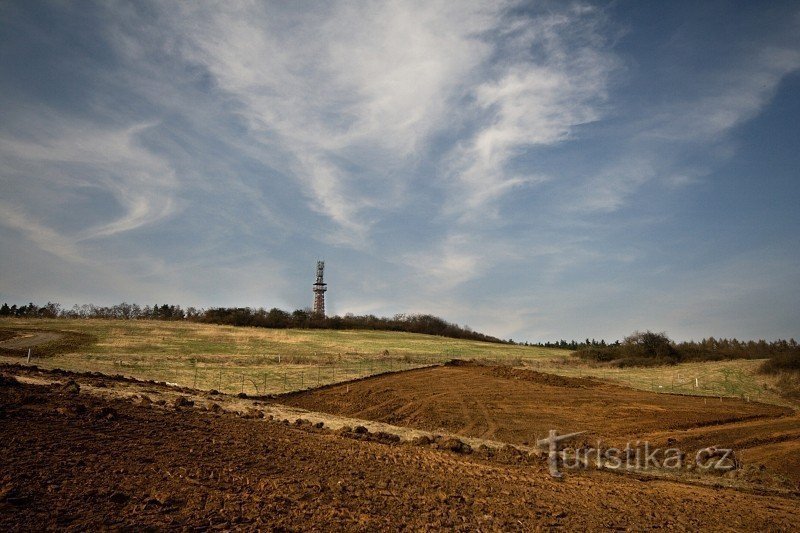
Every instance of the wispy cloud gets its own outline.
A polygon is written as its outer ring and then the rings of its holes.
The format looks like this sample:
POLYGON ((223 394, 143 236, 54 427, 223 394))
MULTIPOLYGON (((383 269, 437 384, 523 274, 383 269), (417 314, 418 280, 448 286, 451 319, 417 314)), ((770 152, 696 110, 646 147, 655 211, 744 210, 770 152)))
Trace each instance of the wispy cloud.
POLYGON ((719 67, 706 74, 687 87, 689 94, 676 95, 676 99, 656 107, 650 123, 642 127, 641 136, 680 142, 718 142, 734 128, 758 115, 774 96, 777 87, 784 77, 800 68, 800 50, 780 48, 767 44, 758 45, 750 57, 741 58, 740 63, 734 66, 719 67))
POLYGON ((735 140, 731 137, 736 128, 757 116, 769 104, 782 80, 800 68, 800 50, 781 48, 761 43, 746 57, 741 57, 736 64, 718 66, 687 82, 683 90, 650 104, 643 116, 630 120, 627 135, 616 155, 617 160, 586 178, 580 188, 572 191, 575 197, 565 201, 565 210, 574 212, 603 213, 621 210, 641 186, 654 180, 670 187, 683 186, 697 182, 735 154, 735 140), (706 152, 707 156, 687 164, 687 150, 706 152))
POLYGON ((508 20, 498 52, 503 54, 504 60, 487 81, 482 82, 473 89, 474 104, 483 120, 469 139, 459 145, 452 153, 449 172, 456 183, 456 200, 448 210, 463 215, 471 213, 473 217, 484 218, 486 205, 516 187, 546 180, 533 169, 526 174, 507 170, 506 166, 513 157, 531 148, 554 145, 569 139, 575 127, 597 120, 602 114, 601 107, 607 97, 607 82, 619 62, 608 50, 599 32, 602 20, 592 8, 573 8, 558 14, 535 17, 526 16, 508 20))
POLYGON ((166 7, 165 18, 175 32, 183 57, 209 70, 221 90, 240 103, 242 115, 264 145, 285 155, 287 166, 303 186, 311 208, 328 216, 350 243, 363 242, 370 224, 370 210, 401 203, 404 185, 389 178, 400 168, 407 168, 408 158, 417 152, 432 133, 448 127, 452 102, 476 67, 486 58, 491 48, 478 35, 495 26, 503 6, 487 8, 479 3, 455 5, 447 2, 377 4, 330 4, 314 13, 289 5, 236 4, 213 10, 196 4, 166 7))
POLYGON ((41 249, 52 254, 61 259, 82 264, 85 260, 80 253, 75 244, 54 230, 40 223, 33 217, 24 212, 19 206, 12 206, 0 201, 0 224, 20 232, 41 249))
MULTIPOLYGON (((14 261, 63 280, 63 295, 79 285, 89 295, 95 278, 104 280, 102 294, 184 298, 183 303, 301 307, 309 302, 308 272, 303 266, 324 255, 335 281, 330 293, 335 311, 430 312, 513 338, 557 335, 566 322, 597 336, 605 324, 638 327, 644 304, 631 316, 625 299, 655 299, 671 290, 648 292, 645 285, 676 268, 689 276, 707 260, 708 235, 694 237, 677 221, 679 210, 694 228, 710 224, 688 199, 702 188, 713 195, 720 168, 735 182, 737 169, 729 168, 746 136, 800 66, 796 6, 780 6, 756 21, 738 9, 719 7, 743 31, 734 35, 688 3, 677 7, 686 25, 652 17, 648 7, 629 8, 626 3, 392 1, 388 2, 190 2, 107 2, 49 5, 18 3, 7 11, 0 37, 0 94, 6 104, 0 112, 0 237, 16 258, 0 257, 1 266, 16 273, 0 280, 0 291, 41 290, 14 261), (66 261, 44 266, 40 249, 66 261), (660 250, 670 242, 688 253, 671 255, 660 250)), ((790 248, 792 212, 780 212, 772 222, 762 222, 776 199, 761 199, 763 211, 749 210, 753 225, 790 248)), ((721 256, 737 246, 758 247, 755 228, 749 240, 722 227, 721 256)), ((665 322, 681 310, 676 299, 661 316, 665 322)), ((697 316, 712 299, 697 295, 697 316)), ((796 193, 787 170, 780 185, 796 193)), ((784 153, 783 168, 797 167, 784 153)), ((791 257, 773 270, 787 270, 791 257)), ((713 216, 728 216, 722 204, 713 216)))
POLYGON ((6 209, 2 221, 18 228, 28 227, 35 242, 49 251, 73 260, 79 258, 76 246, 79 242, 110 236, 159 222, 174 213, 176 206, 174 199, 177 182, 174 172, 166 162, 142 147, 138 141, 139 136, 153 125, 141 124, 119 128, 62 116, 52 112, 44 112, 29 120, 23 129, 2 132, 0 154, 5 162, 2 169, 4 180, 12 181, 14 176, 28 176, 42 185, 26 193, 27 197, 14 199, 28 206, 37 206, 39 215, 35 218, 18 208, 6 209), (53 192, 62 189, 68 201, 82 192, 108 194, 120 208, 112 217, 95 222, 99 217, 79 213, 70 218, 76 230, 66 231, 47 226, 46 220, 66 207, 64 200, 53 192))
MULTIPOLYGON (((119 206, 112 219, 83 228, 71 237, 77 241, 107 236, 159 222, 174 212, 175 206, 172 196, 177 184, 174 173, 169 165, 140 146, 136 138, 151 125, 143 124, 120 128, 107 127, 80 120, 71 119, 48 113, 28 131, 17 131, 12 138, 10 131, 3 133, 3 146, 0 151, 6 162, 5 171, 21 175, 32 174, 39 180, 47 180, 51 187, 69 187, 73 189, 97 189, 111 195, 119 206)), ((26 199, 35 204, 36 198, 26 199)))

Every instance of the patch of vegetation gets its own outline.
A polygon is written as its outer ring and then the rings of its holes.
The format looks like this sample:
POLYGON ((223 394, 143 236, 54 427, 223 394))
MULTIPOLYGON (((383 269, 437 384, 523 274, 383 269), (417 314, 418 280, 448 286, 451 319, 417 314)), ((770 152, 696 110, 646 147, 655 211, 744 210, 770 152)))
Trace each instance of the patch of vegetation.
POLYGON ((778 378, 775 384, 782 397, 794 400, 800 400, 800 349, 796 349, 792 351, 775 355, 762 363, 759 367, 759 373, 772 375, 778 378))
POLYGON ((800 372, 795 371, 793 372, 785 372, 781 373, 776 385, 782 397, 800 401, 800 372))
POLYGON ((771 374, 777 374, 783 372, 795 372, 800 374, 800 349, 796 349, 792 351, 775 355, 763 363, 760 368, 760 373, 771 374))
POLYGON ((609 362, 619 367, 640 366, 654 366, 678 363, 681 359, 681 355, 672 341, 663 333, 647 332, 636 332, 625 338, 623 342, 612 345, 603 346, 593 345, 577 350, 574 354, 583 359, 598 362, 609 362))
MULTIPOLYGON (((372 330, 281 329, 223 326, 186 321, 38 318, 0 318, 0 331, 30 329, 54 332, 73 331, 95 336, 98 342, 55 357, 43 357, 34 347, 32 363, 43 368, 98 372, 176 383, 189 387, 220 390, 230 393, 246 392, 250 394, 278 393, 377 374, 439 363, 455 357, 470 359, 478 358, 499 362, 539 361, 563 354, 563 351, 517 345, 480 342, 409 333, 372 330)), ((19 362, 27 351, 15 351, 12 357, 0 355, 0 364, 19 362)))
MULTIPOLYGON (((769 342, 763 340, 742 342, 735 339, 704 339, 699 342, 690 342, 674 343, 665 333, 641 332, 636 331, 622 341, 608 345, 588 342, 573 353, 579 358, 590 361, 609 364, 620 367, 669 365, 686 362, 717 361, 737 359, 755 359, 768 358, 775 361, 775 371, 789 369, 800 369, 800 349, 794 339, 769 342)), ((773 367, 768 366, 765 372, 773 367)))
POLYGON ((485 342, 514 344, 513 340, 506 341, 474 331, 467 326, 461 326, 429 314, 398 314, 391 318, 372 315, 319 316, 306 309, 299 309, 290 313, 277 308, 267 310, 263 308, 256 309, 247 307, 198 309, 191 307, 184 310, 180 305, 156 304, 151 307, 125 303, 109 306, 97 306, 92 304, 76 305, 70 310, 62 309, 59 303, 48 302, 44 307, 31 303, 19 306, 3 303, 0 307, 0 317, 29 318, 79 318, 131 320, 187 321, 223 325, 283 329, 373 330, 414 333, 485 342))

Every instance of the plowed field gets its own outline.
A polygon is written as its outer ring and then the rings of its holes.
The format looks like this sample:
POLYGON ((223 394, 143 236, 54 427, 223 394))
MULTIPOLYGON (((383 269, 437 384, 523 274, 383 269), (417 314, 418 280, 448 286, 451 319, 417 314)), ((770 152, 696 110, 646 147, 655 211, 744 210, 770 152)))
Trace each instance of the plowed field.
POLYGON ((733 448, 744 462, 767 468, 770 472, 795 484, 800 482, 800 418, 788 408, 739 400, 658 394, 617 386, 586 378, 570 378, 511 368, 463 364, 430 368, 394 374, 283 396, 279 402, 308 409, 435 431, 441 431, 519 444, 533 443, 553 429, 563 433, 586 431, 585 442, 593 444, 599 439, 608 444, 622 446, 628 441, 646 440, 658 446, 669 444, 691 451, 714 445, 733 448))
POLYGON ((362 441, 328 432, 204 411, 196 407, 170 408, 102 398, 66 387, 19 384, 7 379, 0 381, 0 530, 193 529, 249 529, 388 530, 433 528, 455 530, 527 530, 557 525, 572 531, 608 528, 643 528, 790 530, 800 521, 800 509, 795 498, 697 486, 662 480, 646 481, 594 470, 569 476, 562 481, 552 480, 541 463, 509 465, 435 449, 362 441))

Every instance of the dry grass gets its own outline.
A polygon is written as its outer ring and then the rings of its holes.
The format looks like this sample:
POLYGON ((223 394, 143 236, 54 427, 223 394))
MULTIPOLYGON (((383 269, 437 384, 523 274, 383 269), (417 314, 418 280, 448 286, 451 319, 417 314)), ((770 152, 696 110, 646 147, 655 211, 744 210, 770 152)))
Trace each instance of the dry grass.
MULTIPOLYGON (((482 359, 516 364, 565 353, 559 350, 506 345, 406 333, 378 331, 281 330, 213 325, 183 322, 93 320, 2 319, 0 323, 0 335, 10 330, 27 329, 71 331, 94 335, 96 342, 77 351, 50 358, 35 358, 34 363, 42 367, 118 374, 228 392, 244 392, 251 394, 278 393, 356 378, 383 372, 414 368, 455 358, 482 359)), ((0 360, 18 362, 19 358, 5 357, 0 360)))
MULTIPOLYGON (((225 326, 180 322, 94 320, 0 319, 0 338, 15 329, 64 330, 93 335, 98 341, 73 353, 62 354, 52 358, 35 358, 34 363, 42 367, 125 375, 207 389, 253 394, 278 393, 347 380, 383 372, 414 368, 458 358, 525 367, 567 376, 593 376, 639 389, 671 393, 733 397, 786 405, 791 400, 781 396, 777 377, 757 373, 762 360, 741 360, 685 363, 678 365, 643 368, 615 368, 579 361, 564 350, 496 344, 406 333, 378 331, 282 330, 225 326)), ((0 357, 0 361, 19 362, 19 358, 0 357)))
POLYGON ((619 368, 583 362, 571 357, 555 357, 548 360, 532 361, 522 366, 552 373, 573 377, 588 376, 595 377, 639 389, 662 393, 684 394, 717 397, 734 397, 746 400, 793 406, 791 402, 782 396, 778 387, 778 377, 760 374, 758 370, 764 360, 747 360, 741 359, 724 361, 693 362, 664 366, 619 368))

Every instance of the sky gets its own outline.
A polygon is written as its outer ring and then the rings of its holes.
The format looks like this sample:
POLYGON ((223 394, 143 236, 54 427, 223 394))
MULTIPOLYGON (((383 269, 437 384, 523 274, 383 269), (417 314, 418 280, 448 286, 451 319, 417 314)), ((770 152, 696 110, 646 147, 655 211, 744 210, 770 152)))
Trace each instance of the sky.
POLYGON ((800 338, 800 6, 797 2, 655 1, 577 2, 549 1, 228 2, 10 1, 0 5, 0 301, 106 305, 120 303, 310 308, 316 260, 325 259, 328 314, 430 313, 488 334, 520 341, 594 338, 615 340, 638 330, 664 331, 671 337, 800 338))

